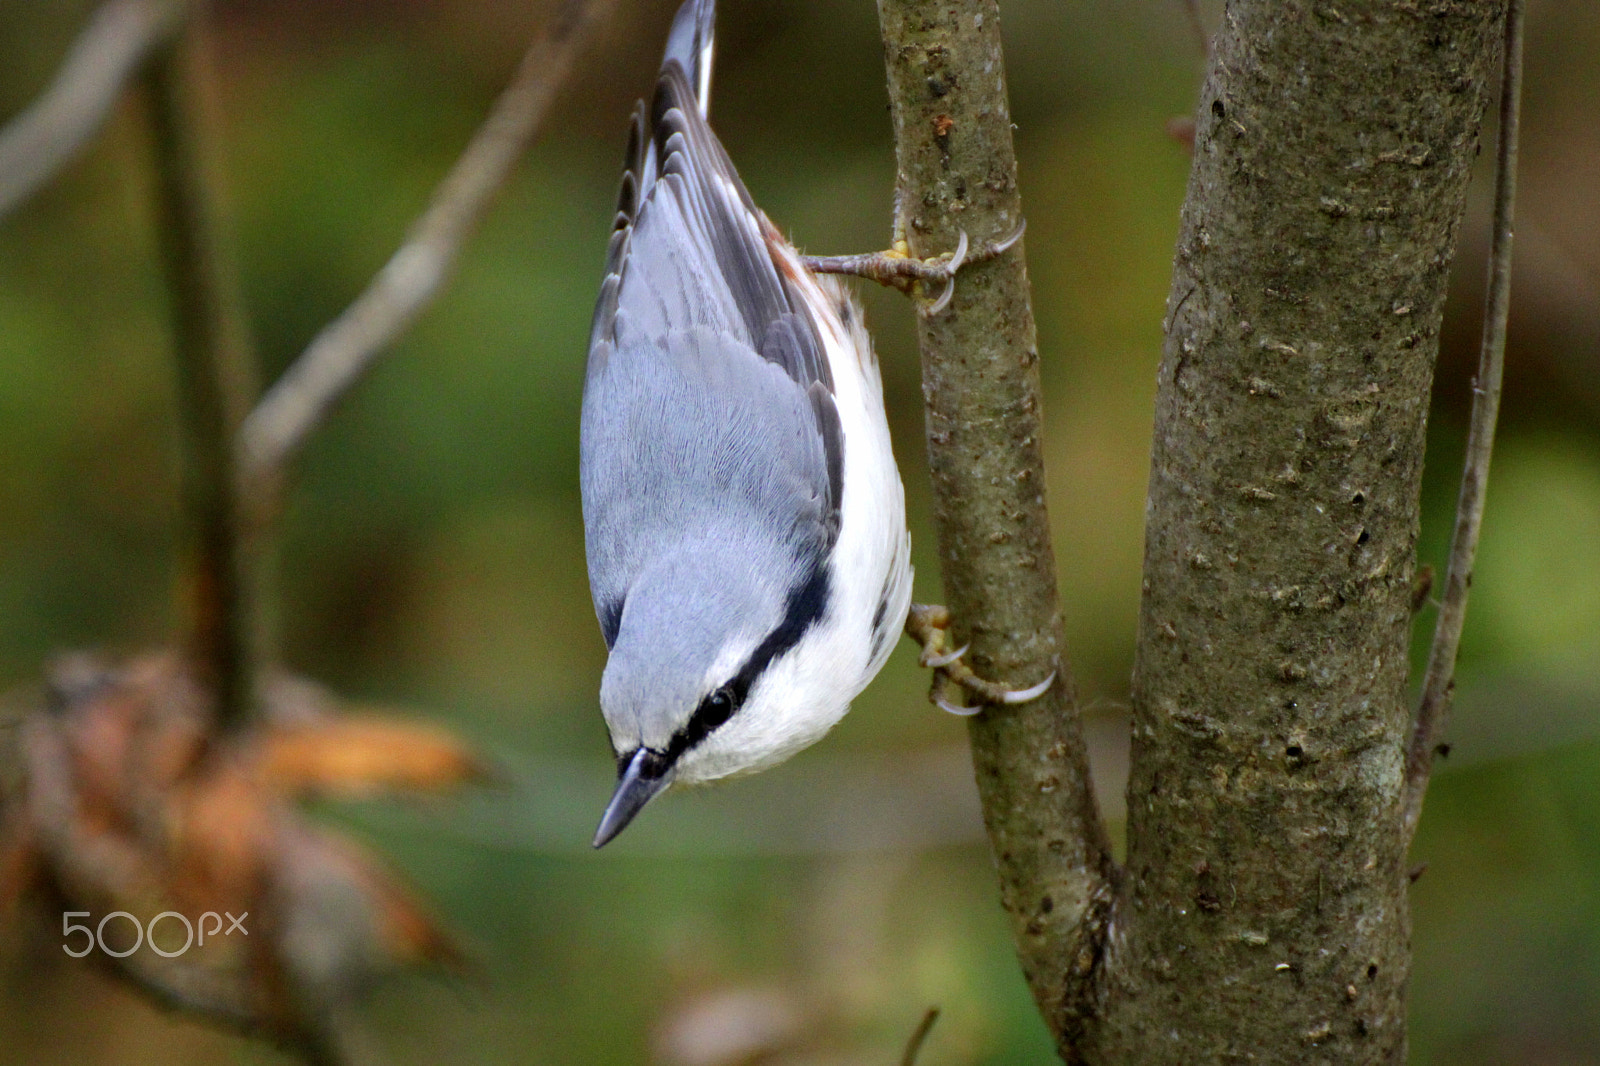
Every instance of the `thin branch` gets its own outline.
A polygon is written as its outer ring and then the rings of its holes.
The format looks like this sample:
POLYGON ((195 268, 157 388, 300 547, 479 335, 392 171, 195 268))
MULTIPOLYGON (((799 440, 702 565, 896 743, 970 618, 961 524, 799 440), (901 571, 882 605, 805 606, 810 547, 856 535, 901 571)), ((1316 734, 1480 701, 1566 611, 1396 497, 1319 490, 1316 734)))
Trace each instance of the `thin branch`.
POLYGON ((180 0, 115 0, 102 6, 73 45, 50 87, 0 132, 0 218, 6 215, 47 181, 87 143, 104 122, 128 81, 154 48, 170 38, 189 8, 180 0))
POLYGON ((382 1066, 389 1061, 371 1032, 349 1002, 336 1001, 311 1005, 310 1012, 316 1016, 293 1044, 308 1066, 382 1066))
POLYGON ((155 53, 143 78, 154 152, 158 240, 171 301, 181 434, 184 529, 192 541, 192 608, 188 649, 216 702, 216 721, 223 730, 246 723, 254 693, 256 623, 250 604, 251 583, 235 477, 237 428, 251 389, 251 356, 234 275, 219 232, 200 80, 203 59, 200 29, 192 22, 183 36, 155 53))
POLYGON ((529 48, 511 81, 402 244, 369 285, 341 315, 322 330, 249 415, 242 430, 242 477, 252 501, 268 492, 277 473, 333 407, 390 343, 403 333, 442 288, 463 245, 541 123, 588 33, 610 11, 616 0, 566 0, 552 24, 529 48))
POLYGON ((1509 305, 1523 51, 1523 0, 1509 0, 1506 13, 1491 250, 1480 363, 1475 381, 1469 433, 1445 583, 1406 768, 1406 795, 1403 830, 1407 842, 1415 833, 1437 745, 1448 721, 1454 686, 1454 672, 1478 542, 1501 393, 1509 305))
MULTIPOLYGON (((1062 1048, 1071 1044, 1091 1010, 1089 991, 1115 875, 1108 835, 1097 808, 1063 630, 1045 497, 1039 358, 1023 245, 1018 242, 1002 254, 965 266, 942 314, 929 305, 917 317, 934 524, 953 644, 968 647, 965 660, 978 675, 1011 689, 1024 689, 1057 671, 1057 681, 1037 699, 1021 705, 989 704, 967 720, 980 799, 1019 956, 1036 1001, 1062 1048)), ((1014 234, 1023 217, 1006 89, 998 4, 993 0, 930 4, 917 0, 878 0, 898 169, 896 229, 912 260, 957 247, 963 230, 981 242, 1014 234)))

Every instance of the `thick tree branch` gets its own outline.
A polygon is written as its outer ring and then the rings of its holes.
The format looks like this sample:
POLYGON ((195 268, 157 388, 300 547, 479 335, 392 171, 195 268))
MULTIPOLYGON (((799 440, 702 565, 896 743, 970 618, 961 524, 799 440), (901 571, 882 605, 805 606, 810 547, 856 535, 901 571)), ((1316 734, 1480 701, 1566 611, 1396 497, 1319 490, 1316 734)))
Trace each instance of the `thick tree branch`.
MULTIPOLYGON (((1042 1012, 1064 1048, 1070 1046, 1085 1012, 1085 979, 1092 971, 1113 873, 1109 844, 1093 798, 1086 749, 1065 653, 1044 495, 1038 357, 1025 261, 1021 245, 962 270, 947 310, 918 316, 935 524, 946 600, 954 615, 955 645, 970 644, 967 660, 982 677, 1023 689, 1058 669, 1060 681, 1038 700, 1018 706, 991 706, 971 720, 970 733, 980 795, 1022 966, 1042 1012)), ((914 0, 878 0, 898 163, 898 233, 904 233, 910 255, 923 259, 955 249, 964 230, 979 244, 1012 235, 1022 219, 996 2, 981 0, 931 4, 914 0)))
POLYGON ((1506 11, 1500 99, 1492 241, 1479 368, 1474 384, 1469 433, 1444 588, 1407 761, 1404 837, 1408 844, 1416 831, 1436 749, 1448 720, 1453 693, 1455 667, 1481 523, 1501 393, 1509 306, 1522 72, 1523 0, 1509 0, 1506 11))
POLYGON ((153 55, 144 79, 156 170, 157 235, 170 297, 178 385, 184 529, 191 540, 191 612, 188 644, 203 681, 215 696, 218 725, 226 730, 246 724, 255 692, 257 622, 251 604, 252 580, 236 482, 236 430, 253 388, 249 342, 233 268, 220 235, 207 125, 200 97, 203 58, 200 31, 192 22, 184 35, 153 55))
POLYGON ((153 49, 167 40, 179 25, 189 6, 181 0, 115 0, 102 6, 73 45, 50 88, 0 132, 0 218, 34 192, 87 143, 103 123, 130 78, 153 49))
POLYGON ((1100 982, 1103 1007, 1084 1050, 1090 1062, 1168 1066, 1228 1062, 1367 1064, 1405 1061, 1404 995, 1409 959, 1405 846, 1398 829, 1405 793, 1408 652, 1426 414, 1447 278, 1499 45, 1503 0, 1328 5, 1320 0, 1230 0, 1216 38, 1199 109, 1194 161, 1180 225, 1157 394, 1139 638, 1134 671, 1127 873, 1100 982))
POLYGON ((253 506, 271 494, 272 481, 310 433, 389 344, 399 337, 441 290, 460 251, 542 121, 590 30, 607 15, 617 0, 564 0, 554 21, 528 48, 514 77, 447 176, 436 189, 426 211, 413 224, 407 238, 363 292, 339 317, 324 328, 250 413, 242 430, 242 476, 253 506))

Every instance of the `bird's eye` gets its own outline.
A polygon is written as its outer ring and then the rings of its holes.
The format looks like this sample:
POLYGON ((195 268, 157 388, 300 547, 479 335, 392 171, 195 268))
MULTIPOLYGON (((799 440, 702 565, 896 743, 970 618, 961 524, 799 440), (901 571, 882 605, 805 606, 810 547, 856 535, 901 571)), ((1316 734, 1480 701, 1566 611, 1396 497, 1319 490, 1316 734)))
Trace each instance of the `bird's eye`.
POLYGON ((702 709, 708 728, 715 728, 728 720, 737 708, 737 700, 730 687, 725 685, 718 688, 704 699, 702 709))

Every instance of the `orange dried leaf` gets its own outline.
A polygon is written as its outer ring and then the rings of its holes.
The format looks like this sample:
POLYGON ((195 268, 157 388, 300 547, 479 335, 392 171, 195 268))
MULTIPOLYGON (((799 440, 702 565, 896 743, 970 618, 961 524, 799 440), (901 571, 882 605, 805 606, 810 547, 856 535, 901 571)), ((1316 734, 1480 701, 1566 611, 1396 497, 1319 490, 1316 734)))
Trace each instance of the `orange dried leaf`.
POLYGON ((261 768, 265 781, 287 793, 314 791, 347 795, 364 795, 383 789, 442 790, 487 777, 483 763, 459 740, 439 729, 425 725, 372 717, 331 719, 326 721, 274 727, 264 737, 261 768))

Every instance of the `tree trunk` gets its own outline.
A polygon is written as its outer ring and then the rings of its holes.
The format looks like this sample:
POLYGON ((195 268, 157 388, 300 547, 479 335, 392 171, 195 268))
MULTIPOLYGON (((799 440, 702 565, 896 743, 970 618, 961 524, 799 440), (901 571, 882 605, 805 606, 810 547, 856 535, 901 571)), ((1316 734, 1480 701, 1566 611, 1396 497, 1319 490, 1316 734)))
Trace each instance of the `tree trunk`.
POLYGON ((1134 675, 1127 892, 1118 902, 1092 1059, 1107 1062, 1404 1062, 1406 1050, 1404 994, 1409 962, 1406 859, 1401 823, 1408 711, 1408 647, 1426 417, 1445 288, 1482 116, 1494 85, 1503 2, 1326 4, 1320 0, 1236 0, 1228 5, 1202 96, 1194 164, 1181 224, 1157 399, 1140 631, 1134 675))
MULTIPOLYGON (((1426 416, 1445 286, 1500 44, 1504 0, 1229 0, 1199 107, 1194 166, 1182 217, 1157 398, 1140 634, 1133 688, 1133 749, 1126 870, 1110 870, 1092 806, 1082 801, 1076 714, 1069 698, 981 717, 972 730, 980 790, 1025 973, 1069 1063, 1403 1063, 1406 1052, 1404 993, 1409 962, 1406 859, 1402 821, 1410 616, 1426 416), (1116 885, 1109 923, 1101 903, 1116 885)), ((921 321, 940 558, 952 607, 974 641, 975 666, 1001 676, 1059 646, 1048 545, 1038 540, 1037 446, 1033 334, 1020 258, 964 272, 948 315, 921 321)), ((994 3, 880 0, 899 164, 900 214, 915 254, 934 254, 1018 209, 994 3)))

